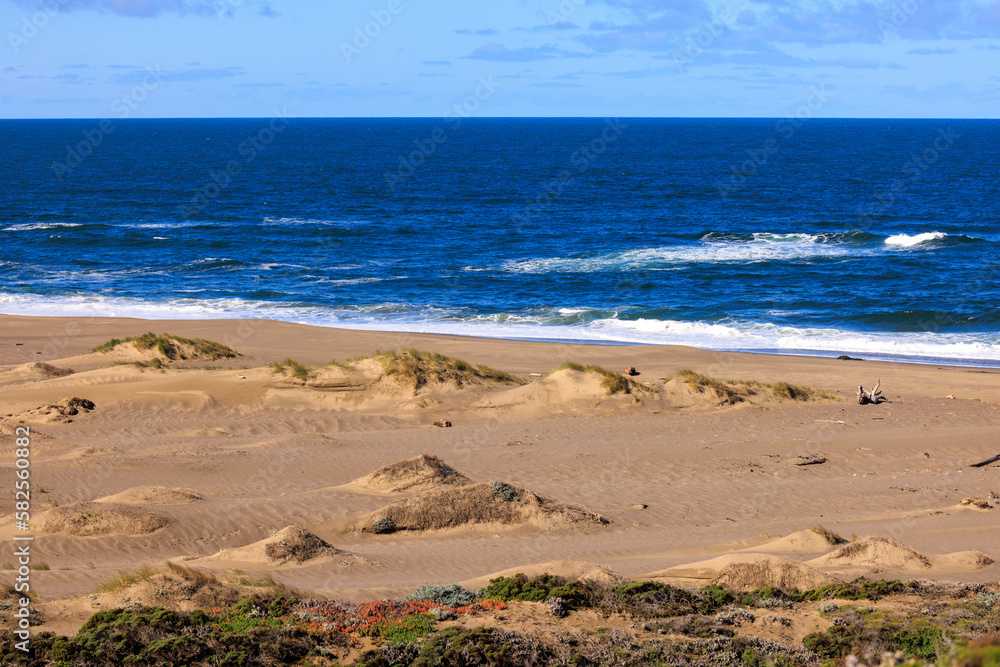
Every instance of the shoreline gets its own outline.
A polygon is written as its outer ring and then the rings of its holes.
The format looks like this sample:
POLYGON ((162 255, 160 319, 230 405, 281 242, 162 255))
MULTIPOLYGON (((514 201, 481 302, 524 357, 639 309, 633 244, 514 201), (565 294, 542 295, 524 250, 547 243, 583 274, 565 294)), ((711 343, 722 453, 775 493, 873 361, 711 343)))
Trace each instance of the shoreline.
MULTIPOLYGON (((264 322, 314 328, 347 334, 354 332, 384 337, 406 338, 410 337, 452 339, 482 342, 495 341, 506 343, 518 343, 619 348, 672 348, 698 350, 707 354, 725 355, 732 354, 813 359, 837 359, 842 356, 851 356, 848 361, 973 369, 1000 370, 1000 360, 920 356, 909 356, 887 353, 829 351, 813 349, 751 348, 730 347, 720 348, 709 348, 680 344, 575 338, 510 337, 457 333, 448 333, 324 325, 263 318, 155 318, 104 316, 25 315, 0 313, 0 335, 5 322, 24 319, 50 320, 61 323, 72 321, 133 322, 147 322, 151 326, 172 323, 219 323, 217 327, 226 330, 245 322, 255 327, 264 322)), ((0 353, 0 365, 7 363, 0 353)))

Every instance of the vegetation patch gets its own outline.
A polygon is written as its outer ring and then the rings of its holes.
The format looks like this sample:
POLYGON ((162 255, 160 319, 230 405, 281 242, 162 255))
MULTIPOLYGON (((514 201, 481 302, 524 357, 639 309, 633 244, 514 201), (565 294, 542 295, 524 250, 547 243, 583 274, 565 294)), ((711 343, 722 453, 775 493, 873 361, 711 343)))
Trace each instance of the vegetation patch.
POLYGON ((337 550, 327 542, 309 531, 296 526, 284 529, 277 534, 275 540, 265 545, 265 553, 270 562, 285 563, 291 561, 300 564, 321 556, 337 554, 337 550))
POLYGON ((451 585, 422 586, 418 588, 411 594, 402 599, 412 601, 429 601, 443 606, 452 608, 470 605, 483 597, 478 591, 470 591, 457 584, 449 584, 451 585))
POLYGON ((633 380, 621 374, 596 365, 585 365, 575 362, 565 362, 552 370, 550 374, 563 370, 572 370, 578 372, 598 374, 601 378, 601 385, 608 395, 623 394, 630 394, 634 391, 652 391, 652 389, 633 380))
POLYGON ((284 375, 287 370, 293 378, 303 382, 308 381, 312 374, 309 368, 295 360, 287 357, 284 362, 273 362, 272 369, 275 373, 284 375))
POLYGON ((473 365, 463 360, 435 353, 409 348, 401 351, 388 351, 376 350, 372 358, 379 363, 386 375, 393 376, 413 385, 415 391, 430 383, 454 383, 456 387, 488 381, 504 384, 526 384, 526 379, 483 365, 473 365))
POLYGON ((472 484, 454 489, 429 492, 393 503, 376 512, 360 529, 365 532, 421 531, 452 528, 468 525, 487 524, 519 525, 536 519, 556 523, 606 525, 608 520, 582 507, 567 504, 539 496, 527 490, 501 482, 472 484))
POLYGON ((818 525, 812 529, 812 531, 826 540, 828 544, 833 545, 847 544, 848 540, 836 533, 818 525))
MULTIPOLYGON (((406 599, 359 603, 315 600, 283 595, 255 595, 191 613, 142 606, 98 612, 72 637, 41 633, 33 636, 30 655, 16 649, 12 632, 0 637, 0 665, 35 667, 187 665, 191 667, 299 665, 306 666, 348 665, 371 667, 565 667, 699 665, 746 667, 864 664, 958 667, 996 667, 1000 662, 1000 622, 993 597, 997 594, 978 584, 938 582, 853 582, 849 595, 871 594, 883 584, 887 595, 900 595, 890 604, 828 606, 823 618, 834 623, 827 629, 805 635, 802 641, 765 639, 751 634, 772 616, 758 616, 757 608, 768 600, 800 605, 794 615, 816 609, 810 600, 825 598, 833 589, 806 591, 767 589, 734 595, 719 586, 680 589, 656 582, 632 582, 616 585, 575 581, 547 574, 531 577, 522 574, 494 579, 485 589, 470 592, 457 585, 421 587, 406 599), (509 615, 505 601, 547 602, 554 624, 534 634, 500 627, 509 615), (620 613, 635 620, 628 630, 557 625, 570 609, 593 609, 605 617, 620 613), (468 616, 493 615, 472 629, 468 616), (437 620, 456 619, 450 628, 438 626, 437 620)), ((199 576, 193 571, 177 567, 178 576, 199 576)))
POLYGON ((810 401, 815 399, 842 400, 837 395, 825 390, 803 387, 783 382, 772 384, 762 383, 757 381, 739 380, 720 381, 688 369, 682 369, 677 373, 677 378, 699 393, 712 393, 724 404, 734 405, 761 394, 769 394, 780 400, 810 401))
POLYGON ((99 594, 104 593, 114 593, 125 589, 141 581, 147 581, 157 574, 158 570, 151 566, 147 565, 134 571, 122 572, 115 576, 101 582, 98 586, 93 589, 93 593, 99 594))
POLYGON ((514 601, 542 602, 555 598, 559 598, 572 607, 582 605, 591 600, 591 592, 588 586, 578 581, 570 581, 564 578, 546 574, 531 578, 519 573, 512 577, 504 577, 493 579, 488 586, 477 592, 481 597, 500 600, 505 602, 514 601))
POLYGON ((200 338, 191 339, 167 334, 156 334, 151 332, 142 335, 120 339, 112 339, 94 348, 92 353, 109 353, 120 347, 130 345, 139 351, 155 350, 160 355, 168 361, 192 359, 211 360, 239 357, 237 352, 226 346, 216 342, 200 338))

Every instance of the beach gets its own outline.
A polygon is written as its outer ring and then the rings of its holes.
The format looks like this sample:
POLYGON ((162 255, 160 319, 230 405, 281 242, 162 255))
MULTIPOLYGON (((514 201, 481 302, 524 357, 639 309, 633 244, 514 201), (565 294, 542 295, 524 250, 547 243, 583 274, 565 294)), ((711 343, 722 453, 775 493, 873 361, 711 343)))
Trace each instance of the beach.
MULTIPOLYGON (((3 468, 14 470, 14 429, 30 427, 32 559, 47 566, 30 574, 45 629, 72 634, 96 610, 121 601, 112 595, 98 599, 93 589, 121 572, 173 562, 221 577, 265 577, 317 596, 358 601, 406 595, 422 584, 481 584, 500 571, 547 572, 571 577, 602 570, 627 578, 703 585, 730 564, 777 557, 807 564, 808 574, 843 581, 859 577, 996 582, 1000 546, 996 534, 997 463, 971 467, 1000 453, 1000 370, 829 358, 714 352, 676 346, 606 346, 335 329, 261 320, 161 321, 131 319, 0 316, 0 427, 4 436, 3 468), (497 492, 544 499, 517 516, 470 516, 428 518, 427 508, 455 502, 490 486, 497 492), (293 526, 325 541, 323 556, 298 560, 268 557, 267 540, 293 526), (835 558, 835 545, 800 537, 818 526, 855 542, 873 536, 898 546, 859 558, 835 558), (149 332, 174 336, 175 358, 127 341, 93 354, 104 343, 149 332), (182 342, 200 339, 222 343, 240 356, 211 359, 182 342), (857 385, 870 389, 878 381, 887 402, 859 406, 857 385), (378 517, 397 516, 395 530, 373 530, 378 517), (400 353, 392 368, 375 351, 400 353), (620 390, 612 394, 603 381, 612 374, 620 390), (439 354, 407 358, 405 349, 439 354)), ((14 514, 0 520, 0 563, 13 563, 14 514)), ((13 582, 15 571, 0 570, 0 580, 13 582)))

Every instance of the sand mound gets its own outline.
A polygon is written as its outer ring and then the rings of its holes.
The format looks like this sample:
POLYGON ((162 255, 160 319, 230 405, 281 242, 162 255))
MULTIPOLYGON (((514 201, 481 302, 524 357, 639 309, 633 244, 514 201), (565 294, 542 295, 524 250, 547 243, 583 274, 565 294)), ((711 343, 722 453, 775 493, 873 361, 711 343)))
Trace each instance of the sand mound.
POLYGON ((985 500, 979 497, 974 497, 972 498, 963 498, 956 506, 956 508, 964 508, 979 511, 989 511, 994 508, 985 500))
POLYGON ((336 554, 337 550, 331 545, 312 533, 298 526, 291 526, 280 531, 266 542, 264 549, 269 562, 284 563, 292 560, 300 564, 318 557, 336 554))
POLYGON ((930 559, 909 547, 884 538, 876 537, 869 537, 848 544, 829 554, 807 562, 811 565, 833 567, 859 567, 904 569, 919 570, 931 567, 930 559))
POLYGON ((715 407, 722 405, 733 405, 743 400, 738 397, 731 396, 724 391, 717 391, 712 387, 702 387, 694 386, 680 378, 674 378, 665 383, 663 389, 665 398, 673 405, 680 408, 715 407))
POLYGON ((145 509, 128 505, 104 507, 89 503, 80 503, 53 509, 46 513, 42 526, 43 531, 49 533, 59 533, 81 537, 98 536, 114 534, 139 535, 151 533, 172 523, 172 519, 145 509))
POLYGON ((933 562, 936 569, 955 571, 962 571, 966 572, 979 570, 993 565, 995 561, 987 555, 977 551, 963 551, 943 555, 934 558, 933 562))
POLYGON ((647 574, 643 578, 662 580, 675 586, 703 586, 713 582, 734 589, 749 590, 770 586, 779 586, 783 588, 797 587, 802 591, 831 583, 832 579, 825 574, 803 563, 781 556, 759 553, 731 553, 707 560, 683 565, 647 574))
POLYGON ((190 339, 168 334, 147 333, 142 335, 123 339, 113 339, 95 348, 93 353, 129 361, 158 361, 163 362, 192 360, 211 361, 239 357, 237 352, 219 343, 202 339, 190 339))
POLYGON ((396 502, 372 514, 357 527, 363 532, 386 533, 401 531, 421 531, 452 528, 480 524, 511 526, 530 524, 538 526, 567 525, 583 526, 609 524, 608 520, 582 507, 566 504, 539 496, 525 489, 498 482, 488 484, 473 484, 456 489, 431 492, 396 502))
POLYGON ((63 399, 56 403, 43 406, 17 414, 10 415, 4 421, 8 422, 29 423, 67 423, 72 421, 73 417, 91 412, 95 409, 95 404, 89 400, 77 397, 71 397, 63 399))
POLYGON ((3 374, 11 379, 20 379, 43 380, 67 376, 72 374, 76 371, 69 369, 57 367, 44 362, 34 362, 20 365, 8 372, 3 374))
POLYGON ((408 492, 453 486, 464 486, 470 484, 471 480, 434 456, 425 454, 417 457, 401 461, 382 468, 366 476, 351 482, 353 486, 369 491, 387 494, 408 492))
POLYGON ((223 550, 204 560, 221 560, 245 563, 274 564, 284 564, 291 561, 300 564, 322 557, 335 555, 341 552, 311 532, 298 526, 289 526, 264 539, 240 548, 223 550))
POLYGON ((585 372, 571 369, 563 369, 555 372, 544 378, 523 386, 490 394, 489 398, 476 403, 476 407, 505 409, 524 406, 529 408, 529 414, 534 411, 547 414, 554 410, 578 408, 591 408, 594 402, 611 398, 608 389, 602 385, 602 376, 598 373, 585 372))
POLYGON ((807 565, 790 559, 781 558, 777 560, 762 560, 755 562, 736 562, 728 565, 711 581, 728 589, 744 591, 757 590, 768 587, 776 587, 785 590, 796 588, 803 590, 815 589, 828 584, 832 581, 827 575, 807 565))
POLYGON ((473 590, 487 586, 491 580, 502 577, 512 577, 518 574, 523 574, 529 578, 547 574, 562 577, 568 580, 573 580, 597 583, 609 586, 625 583, 628 579, 616 573, 608 567, 592 562, 576 560, 559 560, 510 568, 484 576, 460 582, 465 589, 473 590))
POLYGON ((774 553, 799 553, 806 554, 811 553, 826 552, 832 547, 845 543, 847 541, 828 532, 821 533, 816 530, 804 530, 794 532, 782 538, 754 547, 741 550, 746 551, 774 553))
POLYGON ((201 500, 201 496, 188 490, 158 486, 141 486, 128 489, 116 494, 100 498, 95 501, 101 503, 115 503, 125 505, 175 505, 192 503, 201 500))
POLYGON ((213 437, 231 437, 231 434, 226 430, 219 428, 210 427, 208 428, 195 429, 179 431, 173 434, 178 437, 192 437, 196 438, 213 437))

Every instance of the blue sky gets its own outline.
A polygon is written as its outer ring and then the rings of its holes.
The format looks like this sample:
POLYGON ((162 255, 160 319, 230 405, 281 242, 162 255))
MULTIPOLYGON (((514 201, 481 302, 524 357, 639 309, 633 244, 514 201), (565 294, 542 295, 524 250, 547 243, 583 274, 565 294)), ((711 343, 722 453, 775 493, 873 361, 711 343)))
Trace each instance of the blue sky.
POLYGON ((887 0, 786 2, 782 0, 514 0, 483 4, 417 0, 0 0, 0 118, 272 116, 277 108, 292 116, 442 116, 449 112, 480 116, 756 116, 997 118, 1000 101, 1000 0, 887 0))

